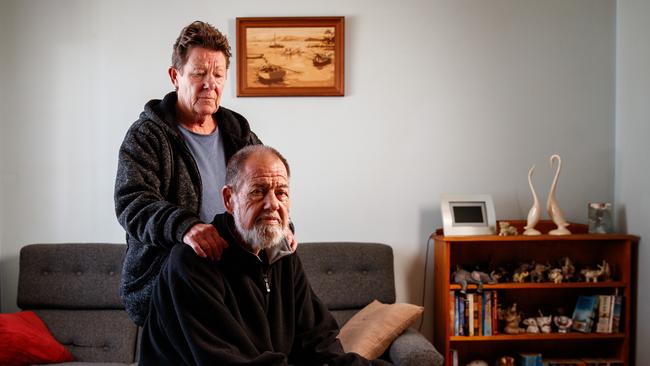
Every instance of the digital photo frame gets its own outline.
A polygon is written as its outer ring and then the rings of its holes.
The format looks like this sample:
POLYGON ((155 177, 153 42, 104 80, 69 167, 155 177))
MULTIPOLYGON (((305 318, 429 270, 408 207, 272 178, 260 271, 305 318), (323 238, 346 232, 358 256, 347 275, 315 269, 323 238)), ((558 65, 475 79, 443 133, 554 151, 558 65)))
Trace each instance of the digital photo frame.
POLYGON ((487 194, 478 194, 474 195, 460 194, 445 194, 441 196, 441 209, 443 224, 443 231, 445 236, 484 235, 492 235, 496 233, 496 219, 493 201, 491 196, 487 194))

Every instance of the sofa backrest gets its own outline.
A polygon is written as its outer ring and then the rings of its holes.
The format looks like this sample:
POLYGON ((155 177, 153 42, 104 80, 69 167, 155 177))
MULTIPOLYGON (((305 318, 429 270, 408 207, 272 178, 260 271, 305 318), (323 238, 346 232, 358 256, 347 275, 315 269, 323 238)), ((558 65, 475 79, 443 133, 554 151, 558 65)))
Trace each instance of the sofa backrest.
POLYGON ((376 299, 384 303, 395 303, 394 269, 392 248, 386 244, 374 243, 342 242, 312 242, 299 244, 297 252, 300 257, 308 279, 315 293, 327 306, 341 326, 355 313, 376 299))
POLYGON ((109 362, 130 363, 135 361, 138 328, 131 321, 128 317, 119 296, 119 282, 126 246, 122 244, 109 244, 90 243, 86 244, 32 244, 21 248, 17 304, 21 309, 34 311, 39 315, 55 338, 69 349, 78 362, 109 362))

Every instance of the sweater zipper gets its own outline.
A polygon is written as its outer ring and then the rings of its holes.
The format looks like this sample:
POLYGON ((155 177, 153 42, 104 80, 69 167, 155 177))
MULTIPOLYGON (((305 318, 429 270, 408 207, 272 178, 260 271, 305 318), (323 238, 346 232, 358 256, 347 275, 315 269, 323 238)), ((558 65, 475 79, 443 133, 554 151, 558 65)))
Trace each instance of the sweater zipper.
POLYGON ((267 315, 269 310, 270 294, 270 280, 268 275, 268 271, 263 273, 263 278, 265 285, 266 292, 265 293, 265 313, 267 313, 267 315))
POLYGON ((265 283, 267 295, 268 294, 270 293, 270 284, 269 280, 268 275, 269 274, 265 273, 264 272, 263 277, 265 283))

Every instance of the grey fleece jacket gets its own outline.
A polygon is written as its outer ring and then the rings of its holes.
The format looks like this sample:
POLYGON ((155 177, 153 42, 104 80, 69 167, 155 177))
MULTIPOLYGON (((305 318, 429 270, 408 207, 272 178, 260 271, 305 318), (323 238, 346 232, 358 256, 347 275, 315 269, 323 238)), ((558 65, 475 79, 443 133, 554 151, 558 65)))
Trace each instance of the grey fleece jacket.
MULTIPOLYGON (((202 182, 197 165, 178 128, 175 116, 177 97, 176 92, 170 92, 162 100, 152 100, 146 104, 139 118, 129 129, 120 148, 114 195, 116 213, 119 222, 126 231, 127 250, 122 273, 120 292, 128 314, 135 323, 142 326, 148 314, 152 290, 164 261, 175 244, 182 243, 183 236, 190 227, 200 222, 199 215, 201 202, 202 182)), ((246 119, 239 114, 220 106, 214 115, 223 142, 226 161, 240 149, 248 145, 262 143, 252 131, 246 119)))

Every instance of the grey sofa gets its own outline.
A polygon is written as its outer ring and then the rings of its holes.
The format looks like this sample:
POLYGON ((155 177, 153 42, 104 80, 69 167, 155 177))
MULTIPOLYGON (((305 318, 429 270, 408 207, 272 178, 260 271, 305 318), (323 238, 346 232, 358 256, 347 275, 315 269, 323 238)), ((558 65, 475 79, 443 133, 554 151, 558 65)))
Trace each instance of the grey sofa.
MULTIPOLYGON (((24 310, 34 310, 46 324, 56 339, 67 347, 75 357, 76 362, 64 365, 101 365, 114 366, 137 363, 139 330, 128 318, 118 295, 119 281, 125 246, 121 244, 89 244, 34 244, 23 247, 20 254, 20 268, 18 290, 18 306, 24 310)), ((341 326, 355 313, 374 299, 391 304, 395 299, 392 249, 388 245, 364 243, 301 243, 298 250, 312 286, 321 299, 327 304, 341 326)), ((442 357, 424 337, 414 329, 409 329, 396 340, 383 357, 400 366, 442 365, 442 357)))
MULTIPOLYGON (((375 299, 383 303, 395 303, 395 292, 393 252, 389 245, 375 243, 335 242, 323 242, 319 243, 300 243, 298 251, 308 278, 315 292, 328 307, 341 327, 357 312, 375 299)), ((413 328, 409 328, 392 343, 383 358, 399 366, 418 366, 443 365, 443 358, 426 338, 413 328)))
POLYGON ((22 310, 34 310, 45 323, 54 337, 72 353, 76 361, 64 365, 114 365, 135 364, 138 340, 138 327, 128 318, 118 293, 120 274, 126 245, 117 244, 93 244, 34 244, 23 247, 20 253, 19 276, 17 303, 22 310))

